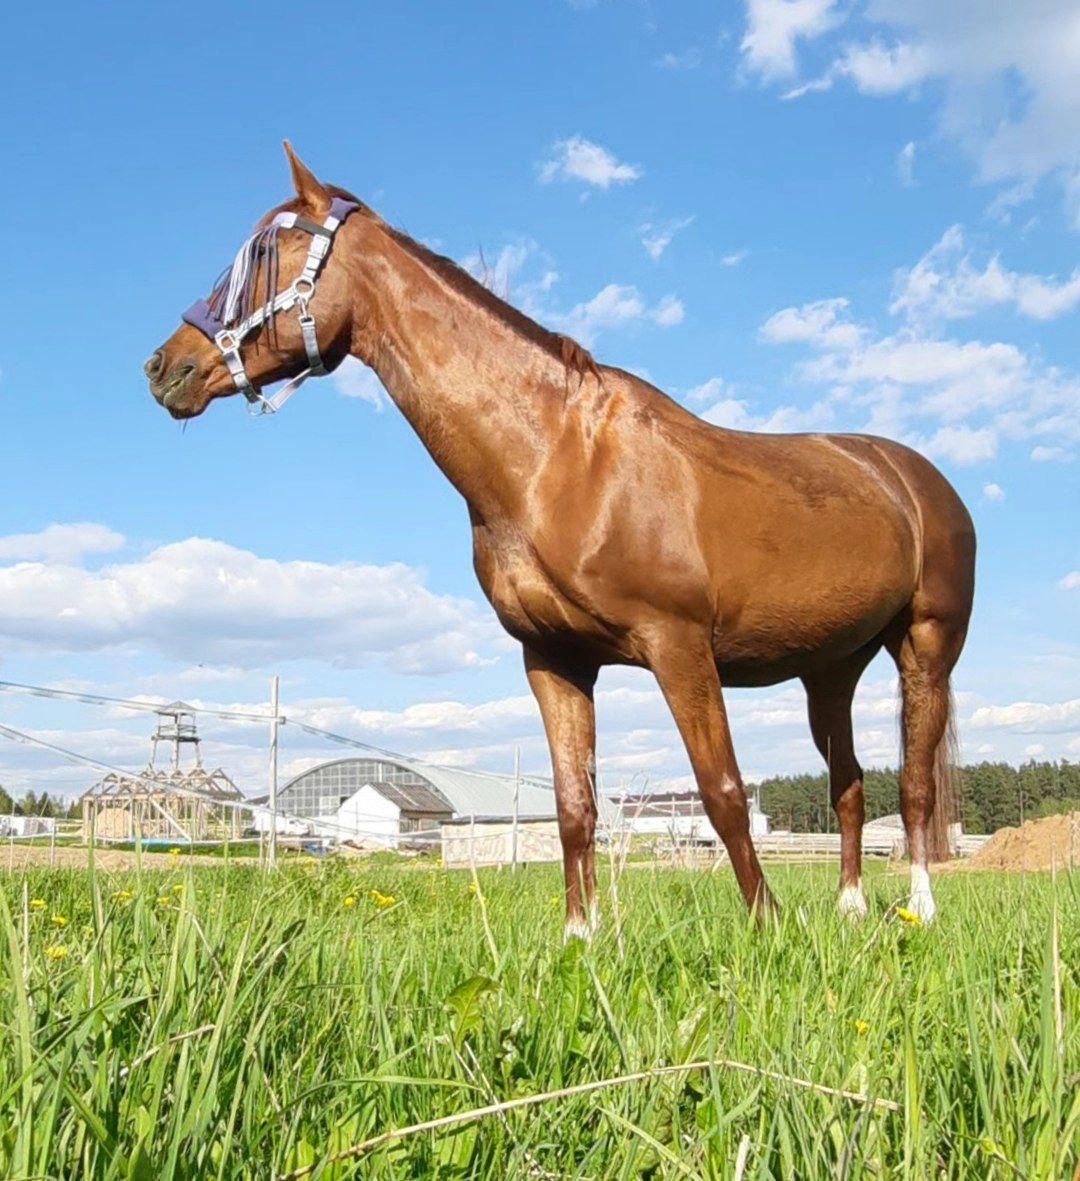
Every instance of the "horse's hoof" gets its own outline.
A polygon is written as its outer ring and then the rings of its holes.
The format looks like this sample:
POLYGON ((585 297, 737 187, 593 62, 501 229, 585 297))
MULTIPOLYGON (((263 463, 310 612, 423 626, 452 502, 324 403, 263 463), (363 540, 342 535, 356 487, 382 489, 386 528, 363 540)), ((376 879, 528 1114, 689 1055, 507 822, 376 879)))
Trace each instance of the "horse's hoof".
POLYGON ((840 915, 851 921, 860 921, 867 917, 869 910, 867 902, 860 883, 855 885, 843 887, 838 898, 838 908, 840 915))

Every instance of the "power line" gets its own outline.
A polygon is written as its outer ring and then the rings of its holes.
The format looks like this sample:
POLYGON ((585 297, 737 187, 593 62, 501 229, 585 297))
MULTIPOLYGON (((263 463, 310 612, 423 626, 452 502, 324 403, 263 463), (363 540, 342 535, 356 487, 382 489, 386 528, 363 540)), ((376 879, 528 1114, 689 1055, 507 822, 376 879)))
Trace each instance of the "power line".
MULTIPOLYGON (((167 712, 171 705, 184 704, 190 713, 217 717, 227 721, 256 722, 268 725, 274 720, 272 714, 189 705, 185 702, 158 703, 0 680, 0 691, 91 705, 125 708, 138 711, 158 713, 167 712)), ((431 762, 352 738, 279 713, 278 719, 279 725, 290 725, 310 735, 397 762, 416 766, 421 764, 443 770, 460 772, 492 779, 505 780, 507 776, 500 773, 431 762)), ((523 781, 548 788, 548 784, 534 776, 523 776, 523 781)))
POLYGON ((140 711, 158 713, 167 712, 171 705, 184 704, 188 711, 222 718, 228 720, 258 722, 268 724, 272 721, 271 715, 244 711, 218 709, 213 707, 191 706, 184 702, 159 703, 65 690, 16 682, 0 681, 0 691, 20 693, 36 697, 69 701, 84 704, 119 707, 140 711))

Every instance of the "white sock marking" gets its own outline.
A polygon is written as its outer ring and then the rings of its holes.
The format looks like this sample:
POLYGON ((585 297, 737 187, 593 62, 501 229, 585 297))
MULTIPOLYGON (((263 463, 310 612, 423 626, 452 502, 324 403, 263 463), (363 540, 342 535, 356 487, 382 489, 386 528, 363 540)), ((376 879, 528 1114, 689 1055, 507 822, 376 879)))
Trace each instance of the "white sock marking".
POLYGON ((868 905, 862 887, 861 878, 853 885, 843 887, 840 893, 838 901, 838 908, 841 915, 855 919, 861 919, 866 917, 868 913, 868 905))
POLYGON ((911 893, 907 909, 909 909, 926 923, 932 922, 936 914, 936 905, 932 894, 929 873, 925 866, 913 864, 910 871, 911 893))
POLYGON ((588 924, 579 920, 568 921, 564 929, 564 944, 576 938, 588 943, 592 941, 592 931, 588 924))

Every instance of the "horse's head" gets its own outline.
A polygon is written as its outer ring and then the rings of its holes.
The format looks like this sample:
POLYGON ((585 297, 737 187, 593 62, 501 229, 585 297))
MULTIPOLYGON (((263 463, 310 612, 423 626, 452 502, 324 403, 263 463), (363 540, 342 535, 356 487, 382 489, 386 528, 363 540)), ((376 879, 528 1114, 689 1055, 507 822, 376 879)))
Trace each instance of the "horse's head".
POLYGON ((288 378, 297 384, 306 376, 332 370, 349 351, 352 313, 346 270, 339 251, 332 250, 337 228, 360 205, 354 198, 320 183, 285 142, 297 196, 266 214, 217 283, 208 299, 199 301, 183 316, 184 322, 148 360, 144 368, 154 398, 177 420, 201 415, 211 400, 241 392, 253 403, 274 409, 260 394, 263 387, 288 378))

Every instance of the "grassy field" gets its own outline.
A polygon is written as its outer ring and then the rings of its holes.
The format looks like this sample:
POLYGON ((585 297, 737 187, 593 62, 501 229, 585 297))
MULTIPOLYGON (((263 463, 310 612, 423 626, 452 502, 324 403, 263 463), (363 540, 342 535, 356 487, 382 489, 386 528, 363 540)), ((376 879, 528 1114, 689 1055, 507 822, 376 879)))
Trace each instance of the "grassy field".
POLYGON ((873 918, 850 930, 832 912, 834 867, 770 868, 785 909, 781 925, 760 933, 749 926, 730 875, 636 868, 618 879, 619 931, 605 878, 605 930, 592 946, 562 946, 559 874, 555 867, 480 872, 478 892, 469 874, 350 864, 292 865, 268 879, 249 865, 194 868, 177 859, 173 870, 118 874, 42 869, 0 876, 0 1023, 0 1175, 11 1178, 365 1177, 1070 1178, 1076 1168, 1080 1115, 1080 877, 957 875, 938 881, 939 923, 925 930, 889 912, 903 894, 904 878, 872 871, 868 883, 873 918), (389 1130, 507 1100, 708 1058, 725 1064, 625 1082, 391 1140, 332 1164, 327 1160, 389 1130))

